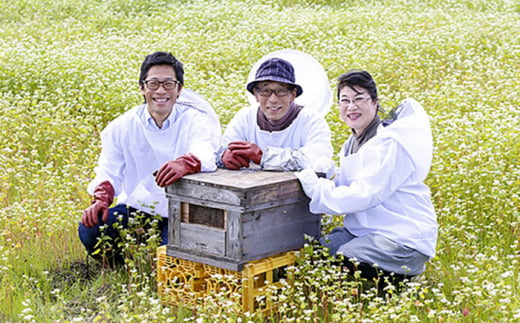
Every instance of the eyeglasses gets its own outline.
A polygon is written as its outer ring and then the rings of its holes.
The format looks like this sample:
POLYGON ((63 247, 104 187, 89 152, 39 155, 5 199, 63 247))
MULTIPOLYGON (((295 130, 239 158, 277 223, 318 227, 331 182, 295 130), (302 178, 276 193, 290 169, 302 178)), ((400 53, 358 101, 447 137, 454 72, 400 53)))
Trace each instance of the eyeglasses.
POLYGON ((353 102, 354 106, 355 106, 359 107, 362 103, 372 99, 369 97, 367 98, 359 97, 352 100, 348 100, 350 99, 344 98, 340 99, 338 103, 339 105, 345 107, 349 107, 353 102))
POLYGON ((270 97, 273 93, 278 97, 283 97, 287 96, 290 92, 291 90, 287 88, 283 87, 281 88, 273 89, 265 88, 259 89, 261 88, 255 88, 255 93, 256 93, 263 97, 270 97))
POLYGON ((176 86, 176 85, 180 83, 178 80, 167 80, 163 81, 153 80, 147 80, 143 82, 145 83, 149 90, 155 90, 159 89, 160 85, 162 84, 165 90, 173 90, 176 86))

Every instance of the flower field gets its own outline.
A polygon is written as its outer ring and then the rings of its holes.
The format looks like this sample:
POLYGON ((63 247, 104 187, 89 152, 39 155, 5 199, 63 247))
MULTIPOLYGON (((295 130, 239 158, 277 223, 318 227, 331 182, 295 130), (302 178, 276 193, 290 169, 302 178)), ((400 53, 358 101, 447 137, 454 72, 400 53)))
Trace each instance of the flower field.
MULTIPOLYGON (((0 247, 0 322, 337 322, 520 322, 520 40, 520 7, 517 1, 507 0, 374 0, 370 1, 332 0, 233 0, 227 1, 177 0, 0 0, 0 247), (260 313, 241 313, 238 305, 218 296, 195 311, 162 305, 157 294, 153 256, 157 241, 153 232, 141 238, 129 233, 126 248, 129 257, 126 266, 113 271, 88 260, 77 235, 77 224, 90 199, 86 191, 100 150, 99 133, 110 120, 143 101, 138 86, 139 67, 145 56, 157 50, 170 51, 185 64, 185 86, 200 93, 212 103, 224 128, 237 110, 248 104, 245 85, 251 66, 264 55, 287 47, 313 55, 323 66, 334 89, 336 77, 352 68, 368 69, 378 84, 381 106, 391 108, 409 96, 419 101, 430 115, 435 147, 433 166, 427 180, 437 212, 439 224, 437 255, 418 279, 408 283, 403 291, 382 297, 359 281, 345 279, 342 269, 317 255, 311 244, 303 250, 294 269, 295 281, 275 296, 278 312, 267 318, 260 313)), ((326 117, 333 132, 333 143, 336 153, 350 132, 333 106, 326 117)), ((324 232, 342 221, 338 216, 324 228, 324 232)))

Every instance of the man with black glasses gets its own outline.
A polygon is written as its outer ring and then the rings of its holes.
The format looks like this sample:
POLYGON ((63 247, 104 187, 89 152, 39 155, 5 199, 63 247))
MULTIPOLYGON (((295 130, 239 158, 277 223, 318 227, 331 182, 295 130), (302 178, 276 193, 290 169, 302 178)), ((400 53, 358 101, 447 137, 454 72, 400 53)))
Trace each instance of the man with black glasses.
POLYGON ((95 171, 96 175, 86 190, 94 196, 91 205, 84 211, 78 228, 79 236, 88 253, 97 256, 103 255, 121 262, 119 241, 121 229, 128 227, 129 220, 138 216, 150 225, 156 221, 161 237, 161 244, 167 244, 168 208, 164 187, 178 180, 187 174, 215 170, 214 152, 218 145, 221 132, 220 123, 211 106, 202 98, 190 90, 184 88, 184 75, 183 64, 170 53, 156 52, 146 57, 141 67, 139 82, 140 90, 144 97, 145 103, 126 112, 111 122, 101 133, 102 151, 95 171), (103 244, 103 250, 99 250, 100 245, 99 241, 101 236, 110 237, 103 244), (116 197, 118 202, 114 207, 110 207, 116 197))
POLYGON ((295 82, 295 74, 293 65, 288 61, 277 57, 273 57, 263 62, 256 71, 255 79, 247 84, 246 88, 255 98, 258 104, 241 109, 229 123, 223 136, 221 145, 217 152, 217 165, 228 169, 237 170, 243 168, 255 168, 265 170, 288 171, 297 171, 308 167, 322 171, 329 172, 333 169, 332 159, 331 132, 325 120, 311 108, 301 106, 295 103, 295 99, 303 93, 303 87, 295 82))

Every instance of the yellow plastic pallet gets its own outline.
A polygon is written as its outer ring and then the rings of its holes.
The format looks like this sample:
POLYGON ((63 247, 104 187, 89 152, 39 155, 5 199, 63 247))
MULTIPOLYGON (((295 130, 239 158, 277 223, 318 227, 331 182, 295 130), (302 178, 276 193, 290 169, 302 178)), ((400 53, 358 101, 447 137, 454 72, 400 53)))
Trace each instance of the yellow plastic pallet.
POLYGON ((190 308, 202 303, 216 293, 229 297, 236 293, 241 293, 241 305, 244 312, 254 312, 259 310, 270 312, 276 309, 268 294, 268 289, 272 291, 281 288, 280 276, 290 279, 290 273, 287 268, 295 264, 295 252, 292 251, 250 262, 244 265, 243 271, 234 271, 178 258, 166 255, 166 246, 162 246, 157 249, 157 272, 158 292, 161 298, 162 302, 174 306, 184 306, 190 308), (264 302, 258 302, 257 298, 264 296, 264 302))

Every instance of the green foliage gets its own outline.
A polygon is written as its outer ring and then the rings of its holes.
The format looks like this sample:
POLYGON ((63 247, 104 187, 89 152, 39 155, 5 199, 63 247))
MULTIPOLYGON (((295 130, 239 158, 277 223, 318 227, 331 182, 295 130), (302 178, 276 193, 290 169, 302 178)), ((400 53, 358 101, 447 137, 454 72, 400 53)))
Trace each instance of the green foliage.
MULTIPOLYGON (((307 317, 312 321, 446 321, 514 321, 520 319, 519 274, 520 238, 519 208, 520 166, 520 83, 518 75, 520 8, 515 1, 453 0, 344 1, 334 0, 258 1, 146 0, 25 0, 0 2, 0 223, 0 321, 209 321, 262 320, 261 316, 240 316, 234 307, 221 302, 193 314, 183 309, 174 310, 161 305, 156 294, 151 245, 130 233, 125 245, 130 260, 123 269, 110 271, 94 267, 84 271, 84 250, 77 237, 77 224, 89 199, 85 191, 99 152, 99 132, 113 118, 143 101, 137 86, 139 67, 145 55, 157 50, 172 51, 185 65, 187 87, 200 93, 213 104, 224 127, 239 108, 247 104, 245 82, 252 64, 269 52, 285 48, 301 50, 314 56, 324 67, 334 88, 335 78, 350 68, 365 68, 377 79, 382 106, 389 109, 410 96, 420 101, 430 115, 435 143, 434 163, 428 178, 440 225, 438 252, 419 281, 410 282, 406 290, 390 298, 379 297, 369 288, 363 289, 358 280, 347 280, 338 268, 315 258, 313 247, 305 249, 295 269, 298 283, 279 294, 280 313, 271 320, 292 321, 307 317)), ((349 133, 333 106, 326 118, 333 131, 333 143, 337 152, 349 133)), ((324 232, 341 223, 341 217, 333 217, 324 232)))

